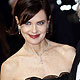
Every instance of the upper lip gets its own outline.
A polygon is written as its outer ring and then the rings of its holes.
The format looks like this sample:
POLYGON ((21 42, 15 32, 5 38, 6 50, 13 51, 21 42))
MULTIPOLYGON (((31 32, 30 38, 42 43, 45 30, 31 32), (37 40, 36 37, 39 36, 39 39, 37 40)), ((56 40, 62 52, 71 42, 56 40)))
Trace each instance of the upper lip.
POLYGON ((34 34, 36 35, 29 34, 30 37, 34 39, 38 37, 40 34, 34 34))

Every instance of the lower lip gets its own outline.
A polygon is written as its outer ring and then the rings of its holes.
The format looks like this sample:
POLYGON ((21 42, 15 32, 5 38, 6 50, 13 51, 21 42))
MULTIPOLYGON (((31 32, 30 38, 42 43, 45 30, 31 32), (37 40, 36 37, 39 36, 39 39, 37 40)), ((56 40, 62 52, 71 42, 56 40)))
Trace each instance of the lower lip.
POLYGON ((29 35, 30 37, 34 39, 39 37, 41 35, 39 34, 37 35, 29 35))

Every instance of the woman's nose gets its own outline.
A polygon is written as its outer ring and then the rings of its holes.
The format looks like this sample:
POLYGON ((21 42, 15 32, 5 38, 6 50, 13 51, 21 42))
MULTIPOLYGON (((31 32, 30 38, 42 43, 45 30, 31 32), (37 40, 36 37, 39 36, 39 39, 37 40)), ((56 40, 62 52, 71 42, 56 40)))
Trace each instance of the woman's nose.
POLYGON ((32 27, 32 33, 37 33, 37 27, 38 26, 34 25, 32 27))

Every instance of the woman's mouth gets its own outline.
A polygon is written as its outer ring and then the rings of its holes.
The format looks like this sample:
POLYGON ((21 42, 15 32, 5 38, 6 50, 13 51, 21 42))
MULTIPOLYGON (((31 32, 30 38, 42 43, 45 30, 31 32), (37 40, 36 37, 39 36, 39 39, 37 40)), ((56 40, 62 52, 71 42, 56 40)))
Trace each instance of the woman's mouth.
POLYGON ((29 34, 30 37, 34 39, 39 37, 41 35, 39 34, 35 35, 31 35, 29 34))

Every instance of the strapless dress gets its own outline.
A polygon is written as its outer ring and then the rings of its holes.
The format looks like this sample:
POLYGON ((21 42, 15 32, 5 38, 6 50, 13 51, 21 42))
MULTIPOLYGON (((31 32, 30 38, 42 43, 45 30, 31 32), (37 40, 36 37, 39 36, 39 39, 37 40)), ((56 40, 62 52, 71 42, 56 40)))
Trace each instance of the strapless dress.
POLYGON ((50 75, 46 76, 42 79, 38 77, 31 77, 24 79, 27 80, 68 80, 69 74, 71 74, 67 72, 63 72, 58 76, 54 75, 50 75))

